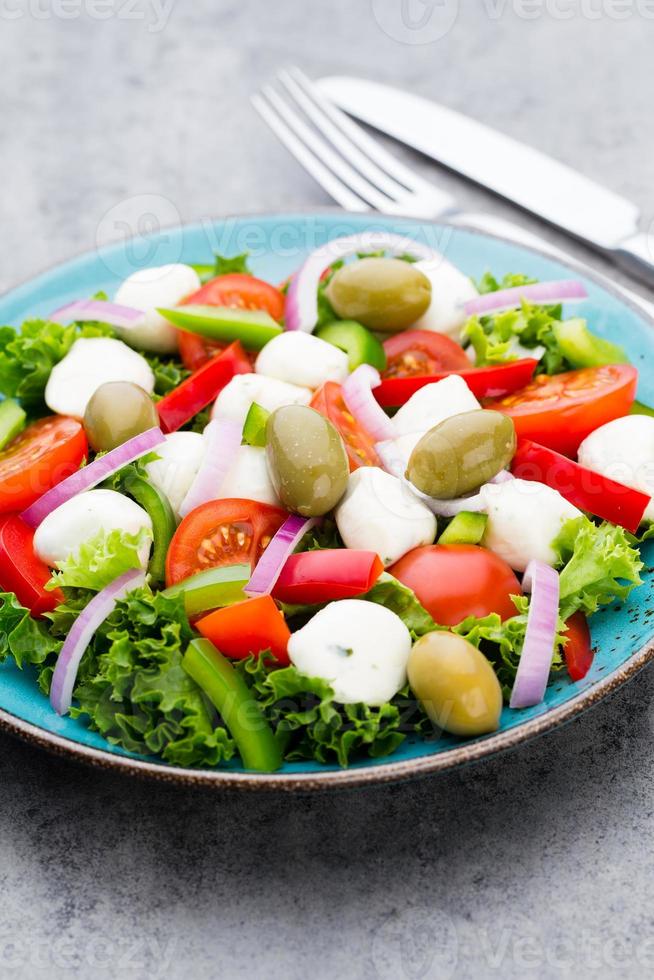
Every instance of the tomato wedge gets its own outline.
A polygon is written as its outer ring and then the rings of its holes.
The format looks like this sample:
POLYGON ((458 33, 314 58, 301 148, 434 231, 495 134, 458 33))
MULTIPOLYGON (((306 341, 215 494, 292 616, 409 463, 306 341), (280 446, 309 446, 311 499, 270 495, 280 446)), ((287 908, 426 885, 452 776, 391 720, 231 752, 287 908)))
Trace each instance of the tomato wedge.
POLYGON ((381 377, 385 379, 432 375, 441 371, 467 369, 473 366, 463 348, 452 339, 442 334, 426 330, 406 330, 395 335, 384 341, 383 346, 387 356, 387 366, 381 377))
POLYGON ((400 407, 418 390, 428 384, 436 382, 454 374, 462 377, 476 398, 494 397, 507 394, 527 385, 534 373, 538 362, 530 357, 504 364, 488 367, 438 371, 428 375, 415 375, 408 377, 393 377, 385 379, 373 392, 378 403, 384 407, 400 407))
POLYGON ((220 392, 236 374, 251 373, 251 366, 239 342, 235 341, 221 353, 211 358, 180 385, 161 399, 156 406, 162 428, 165 433, 171 433, 178 429, 215 399, 220 392))
POLYGON ((518 436, 532 440, 567 456, 574 455, 581 441, 599 426, 627 414, 635 398, 638 371, 631 365, 619 364, 582 369, 551 376, 540 375, 523 389, 485 405, 509 415, 513 419, 518 436))
POLYGON ((594 657, 594 652, 591 646, 590 632, 585 615, 581 612, 576 612, 566 622, 567 630, 567 642, 564 646, 564 656, 569 676, 574 682, 583 679, 591 667, 594 657))
POLYGON ((196 508, 183 519, 173 537, 168 552, 166 563, 166 584, 170 586, 204 570, 228 565, 249 564, 253 568, 272 537, 288 517, 287 512, 279 508, 245 499, 235 498, 227 498, 208 502, 196 508))
POLYGON ((195 623, 195 628, 204 636, 211 641, 222 654, 233 659, 244 659, 252 654, 256 655, 265 650, 270 650, 277 660, 280 666, 287 666, 289 662, 287 647, 291 635, 284 618, 271 596, 265 595, 216 610, 195 623))
POLYGON ((553 450, 526 439, 520 439, 511 467, 513 474, 523 479, 544 483, 558 491, 563 497, 575 506, 596 516, 622 526, 632 533, 636 533, 651 498, 646 494, 587 469, 553 450))
POLYGON ((83 426, 77 419, 61 416, 48 416, 27 427, 0 452, 0 514, 23 510, 48 490, 77 470, 88 453, 88 445, 83 426))
POLYGON ((65 600, 63 594, 58 588, 47 592, 45 586, 51 577, 51 572, 47 565, 35 555, 33 545, 34 531, 15 514, 0 517, 0 589, 15 593, 20 603, 31 611, 35 617, 52 610, 65 600))
MULTIPOLYGON (((276 321, 281 321, 284 313, 284 295, 275 287, 264 281, 243 273, 229 273, 212 279, 195 292, 186 298, 183 305, 196 304, 228 307, 253 310, 266 310, 276 321)), ((182 361, 189 370, 196 371, 206 363, 211 357, 225 349, 226 345, 205 339, 189 333, 180 331, 179 338, 179 350, 182 361)))
POLYGON ((341 386, 336 382, 325 382, 315 393, 311 402, 311 407, 330 420, 340 434, 344 442, 347 453, 351 472, 361 466, 381 466, 381 461, 375 449, 375 441, 371 434, 361 426, 347 408, 343 399, 341 386))
POLYGON ((344 549, 326 549, 294 554, 288 558, 272 591, 273 597, 282 602, 293 604, 311 604, 350 598, 369 591, 382 573, 384 564, 375 552, 344 549))

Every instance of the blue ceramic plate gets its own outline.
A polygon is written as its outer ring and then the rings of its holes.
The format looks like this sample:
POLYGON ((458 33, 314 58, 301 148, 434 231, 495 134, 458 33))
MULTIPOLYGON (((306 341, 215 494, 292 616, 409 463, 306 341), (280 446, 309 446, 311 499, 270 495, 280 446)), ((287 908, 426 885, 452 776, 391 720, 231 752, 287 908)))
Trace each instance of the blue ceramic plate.
MULTIPOLYGON (((654 330, 646 317, 617 294, 598 283, 587 271, 565 265, 525 247, 482 234, 448 226, 374 216, 357 216, 328 211, 311 214, 254 216, 213 221, 176 229, 165 229, 148 238, 127 241, 77 258, 16 288, 0 299, 0 323, 18 325, 29 316, 45 315, 66 302, 104 289, 111 296, 119 282, 136 268, 177 261, 210 262, 213 249, 228 255, 250 250, 254 273, 272 282, 282 281, 315 246, 334 237, 376 227, 402 233, 437 248, 469 275, 477 278, 487 269, 499 277, 508 272, 524 272, 545 281, 573 276, 583 280, 590 294, 579 310, 596 332, 625 345, 634 364, 642 369, 646 361, 654 364, 654 330)), ((35 686, 34 677, 8 663, 0 668, 0 725, 49 749, 100 765, 170 781, 257 789, 267 787, 300 790, 395 780, 458 765, 500 751, 567 721, 633 676, 654 654, 650 619, 654 605, 654 585, 649 571, 644 585, 635 591, 627 604, 606 609, 592 619, 592 634, 597 653, 589 675, 578 684, 559 678, 548 688, 544 704, 524 711, 504 710, 500 732, 469 742, 446 737, 430 742, 408 739, 390 759, 361 761, 347 770, 308 763, 287 764, 281 772, 270 776, 247 773, 237 766, 208 771, 176 769, 155 760, 138 757, 111 746, 81 722, 57 716, 35 686)), ((642 370, 638 399, 654 405, 654 374, 642 370)))

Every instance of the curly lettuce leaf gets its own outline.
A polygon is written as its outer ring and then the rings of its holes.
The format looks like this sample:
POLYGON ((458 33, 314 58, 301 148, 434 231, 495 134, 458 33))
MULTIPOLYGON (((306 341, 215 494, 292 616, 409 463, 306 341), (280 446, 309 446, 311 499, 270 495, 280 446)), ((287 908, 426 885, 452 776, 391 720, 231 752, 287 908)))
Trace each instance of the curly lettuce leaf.
POLYGON ((32 618, 29 610, 21 605, 14 593, 0 593, 0 664, 11 656, 20 669, 30 664, 39 667, 51 660, 61 647, 61 641, 53 637, 46 621, 32 618))
POLYGON ((477 289, 480 294, 486 294, 498 291, 536 283, 538 280, 525 274, 519 273, 509 273, 499 280, 494 277, 490 271, 486 271, 482 277, 475 284, 477 289))
POLYGON ((152 537, 151 531, 147 528, 141 528, 137 533, 131 534, 120 529, 115 529, 109 532, 101 529, 93 537, 82 543, 79 550, 61 562, 57 563, 57 569, 47 585, 48 590, 62 587, 100 591, 125 572, 141 567, 139 552, 152 537))
POLYGON ((411 589, 401 583, 387 572, 383 572, 371 590, 359 598, 378 603, 396 613, 415 638, 419 637, 438 628, 433 619, 420 603, 415 594, 411 589))
POLYGON ((481 317, 473 316, 464 325, 462 335, 469 340, 475 352, 475 363, 479 366, 499 364, 532 354, 540 357, 539 373, 555 374, 570 369, 570 365, 562 353, 553 325, 561 321, 562 309, 560 305, 547 307, 535 305, 523 301, 520 310, 511 310, 481 317))
POLYGON ((193 264, 192 266, 197 272, 202 284, 204 284, 217 276, 232 273, 252 274, 251 270, 248 263, 249 257, 249 252, 230 257, 223 256, 217 252, 214 252, 214 262, 211 264, 193 264))
POLYGON ((177 359, 169 359, 163 360, 155 355, 141 352, 142 356, 146 359, 153 373, 155 381, 154 391, 156 396, 162 397, 177 387, 190 376, 191 372, 184 367, 177 359))

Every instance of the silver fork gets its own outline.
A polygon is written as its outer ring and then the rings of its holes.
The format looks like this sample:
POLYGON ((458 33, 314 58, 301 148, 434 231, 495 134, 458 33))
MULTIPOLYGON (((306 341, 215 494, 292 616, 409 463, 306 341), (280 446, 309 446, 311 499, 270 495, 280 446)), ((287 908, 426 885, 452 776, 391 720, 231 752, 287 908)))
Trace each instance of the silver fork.
MULTIPOLYGON (((479 213, 463 212, 457 208, 454 198, 417 174, 391 154, 321 93, 320 89, 298 68, 290 67, 279 72, 277 78, 285 97, 272 85, 267 85, 251 97, 252 105, 284 145, 305 169, 332 198, 346 210, 356 212, 378 211, 386 214, 427 219, 445 219, 449 222, 496 234, 523 244, 530 245, 555 257, 579 265, 578 260, 541 238, 504 219, 479 213)), ((595 277, 620 292, 650 316, 654 316, 654 304, 593 270, 595 277)))

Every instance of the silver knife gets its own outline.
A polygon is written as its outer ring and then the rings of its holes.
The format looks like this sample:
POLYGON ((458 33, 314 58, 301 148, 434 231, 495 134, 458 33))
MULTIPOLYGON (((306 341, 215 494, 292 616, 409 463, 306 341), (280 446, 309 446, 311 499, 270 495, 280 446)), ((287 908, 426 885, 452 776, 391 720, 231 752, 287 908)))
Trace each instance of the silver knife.
POLYGON ((383 84, 348 76, 332 76, 319 81, 323 93, 349 114, 416 149, 587 243, 630 273, 649 285, 654 287, 654 234, 639 231, 640 212, 636 205, 546 155, 461 114, 423 98, 383 84))

